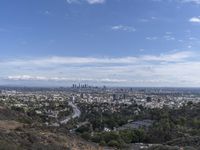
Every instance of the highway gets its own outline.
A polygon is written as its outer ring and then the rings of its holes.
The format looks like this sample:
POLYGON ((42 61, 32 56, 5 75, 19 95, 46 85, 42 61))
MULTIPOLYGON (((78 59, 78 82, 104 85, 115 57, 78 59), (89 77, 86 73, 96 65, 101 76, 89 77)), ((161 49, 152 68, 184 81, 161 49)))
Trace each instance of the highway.
POLYGON ((74 119, 80 117, 81 113, 81 112, 76 105, 71 102, 70 102, 67 104, 73 108, 73 114, 66 117, 64 120, 60 121, 60 124, 66 124, 69 120, 74 119))

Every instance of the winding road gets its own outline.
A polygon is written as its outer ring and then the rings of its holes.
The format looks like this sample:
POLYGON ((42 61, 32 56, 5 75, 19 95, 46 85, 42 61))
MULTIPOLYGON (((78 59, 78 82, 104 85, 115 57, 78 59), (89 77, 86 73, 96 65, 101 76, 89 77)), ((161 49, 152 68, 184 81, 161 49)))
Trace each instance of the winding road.
POLYGON ((70 102, 67 104, 73 108, 73 114, 66 117, 64 120, 60 121, 60 124, 65 124, 72 119, 79 117, 80 117, 81 113, 81 112, 76 105, 71 102, 70 102))

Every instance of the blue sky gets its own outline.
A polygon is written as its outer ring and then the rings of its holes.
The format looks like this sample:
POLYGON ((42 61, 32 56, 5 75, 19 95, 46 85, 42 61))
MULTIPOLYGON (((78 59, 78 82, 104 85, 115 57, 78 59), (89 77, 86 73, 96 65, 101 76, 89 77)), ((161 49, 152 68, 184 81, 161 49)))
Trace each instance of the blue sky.
POLYGON ((16 1, 6 0, 0 0, 0 70, 0 85, 7 85, 46 86, 66 86, 75 83, 85 83, 97 85, 124 86, 164 86, 199 87, 200 83, 200 11, 200 0, 41 0, 20 0, 16 1))

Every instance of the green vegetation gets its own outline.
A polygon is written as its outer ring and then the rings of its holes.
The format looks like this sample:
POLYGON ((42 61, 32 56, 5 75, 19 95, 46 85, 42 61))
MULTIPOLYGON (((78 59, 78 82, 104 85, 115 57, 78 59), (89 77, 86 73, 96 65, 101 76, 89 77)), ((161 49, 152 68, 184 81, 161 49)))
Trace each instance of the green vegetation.
POLYGON ((109 132, 103 132, 97 133, 93 136, 91 137, 91 141, 99 143, 103 143, 109 146, 119 147, 118 148, 126 146, 126 144, 134 143, 139 142, 145 141, 146 137, 145 133, 143 129, 138 129, 140 130, 125 130, 117 132, 113 131, 109 132), (119 144, 113 144, 117 142, 119 144))
POLYGON ((131 119, 136 119, 137 117, 134 112, 138 110, 142 111, 145 109, 141 106, 136 105, 138 104, 129 105, 131 106, 126 105, 122 105, 114 106, 117 108, 118 106, 118 110, 110 110, 111 106, 107 103, 105 103, 100 106, 98 106, 100 105, 95 103, 91 104, 83 103, 78 105, 82 112, 81 117, 79 121, 83 121, 88 120, 92 125, 94 131, 102 131, 104 128, 105 127, 112 129, 119 127, 125 124, 131 119))
MULTIPOLYGON (((163 149, 175 149, 177 148, 172 146, 189 146, 189 148, 200 148, 200 103, 197 104, 189 103, 178 109, 172 109, 165 107, 161 109, 147 109, 140 107, 140 113, 134 115, 134 112, 138 107, 135 105, 125 107, 121 107, 120 112, 112 112, 108 110, 101 112, 98 108, 94 107, 89 108, 90 111, 81 117, 88 118, 90 125, 80 127, 76 131, 82 135, 84 134, 85 139, 98 143, 102 145, 106 145, 120 148, 125 146, 131 143, 145 143, 166 144, 170 146, 163 149), (113 129, 127 123, 129 118, 136 121, 140 118, 141 119, 147 119, 154 120, 153 125, 149 128, 127 129, 118 131, 113 129), (112 128, 111 132, 104 132, 104 127, 112 128), (129 109, 126 108, 129 107, 129 109)), ((104 104, 104 107, 100 109, 106 109, 104 104)), ((163 148, 157 147, 158 150, 163 148)), ((82 106, 82 110, 84 110, 83 105, 82 106)), ((90 106, 86 106, 87 108, 90 106)))

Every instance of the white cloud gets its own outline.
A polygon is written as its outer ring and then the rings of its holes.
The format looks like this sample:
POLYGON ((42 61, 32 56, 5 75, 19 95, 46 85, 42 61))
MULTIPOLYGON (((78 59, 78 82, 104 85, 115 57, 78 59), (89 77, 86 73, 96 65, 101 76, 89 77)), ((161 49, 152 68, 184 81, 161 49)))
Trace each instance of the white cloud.
POLYGON ((16 75, 12 76, 8 76, 7 78, 4 79, 8 80, 23 81, 28 81, 26 80, 31 81, 59 81, 63 82, 64 81, 68 82, 72 81, 72 82, 76 81, 77 83, 77 81, 84 82, 105 82, 109 83, 116 82, 114 83, 126 82, 126 80, 115 79, 103 78, 99 79, 85 78, 73 78, 59 77, 55 77, 39 76, 23 75, 16 75))
POLYGON ((152 55, 147 56, 143 56, 142 59, 144 61, 153 61, 168 62, 177 62, 184 61, 186 59, 191 57, 192 55, 193 57, 193 53, 188 51, 182 51, 184 52, 180 52, 169 54, 162 54, 158 56, 150 56, 152 55))
POLYGON ((198 23, 200 23, 200 17, 193 17, 189 19, 189 22, 198 23))
POLYGON ((101 4, 105 2, 105 0, 85 0, 90 4, 101 4))
POLYGON ((70 4, 75 3, 79 3, 83 1, 87 2, 89 4, 102 4, 106 2, 106 0, 66 0, 66 2, 70 4))
POLYGON ((46 83, 59 84, 65 85, 68 83, 80 82, 89 83, 104 84, 126 86, 198 86, 200 83, 199 75, 200 77, 200 61, 197 61, 199 57, 196 53, 186 51, 176 52, 166 54, 154 55, 147 55, 123 57, 118 58, 114 57, 61 57, 33 58, 10 60, 0 60, 0 68, 5 71, 0 72, 0 80, 5 80, 5 82, 13 82, 11 83, 20 82, 31 82, 46 83))
POLYGON ((86 65, 105 64, 135 64, 143 62, 150 62, 154 61, 163 62, 179 62, 191 57, 194 56, 193 52, 187 51, 182 51, 180 52, 172 53, 168 54, 152 55, 143 55, 135 57, 134 56, 122 57, 75 57, 61 57, 55 56, 51 57, 27 59, 19 59, 7 61, 3 61, 3 59, 0 63, 0 66, 6 65, 15 66, 38 66, 43 67, 47 66, 66 65, 86 65))
POLYGON ((131 26, 117 25, 115 26, 113 26, 112 25, 111 30, 116 31, 123 31, 130 32, 134 32, 137 30, 135 28, 131 26))

